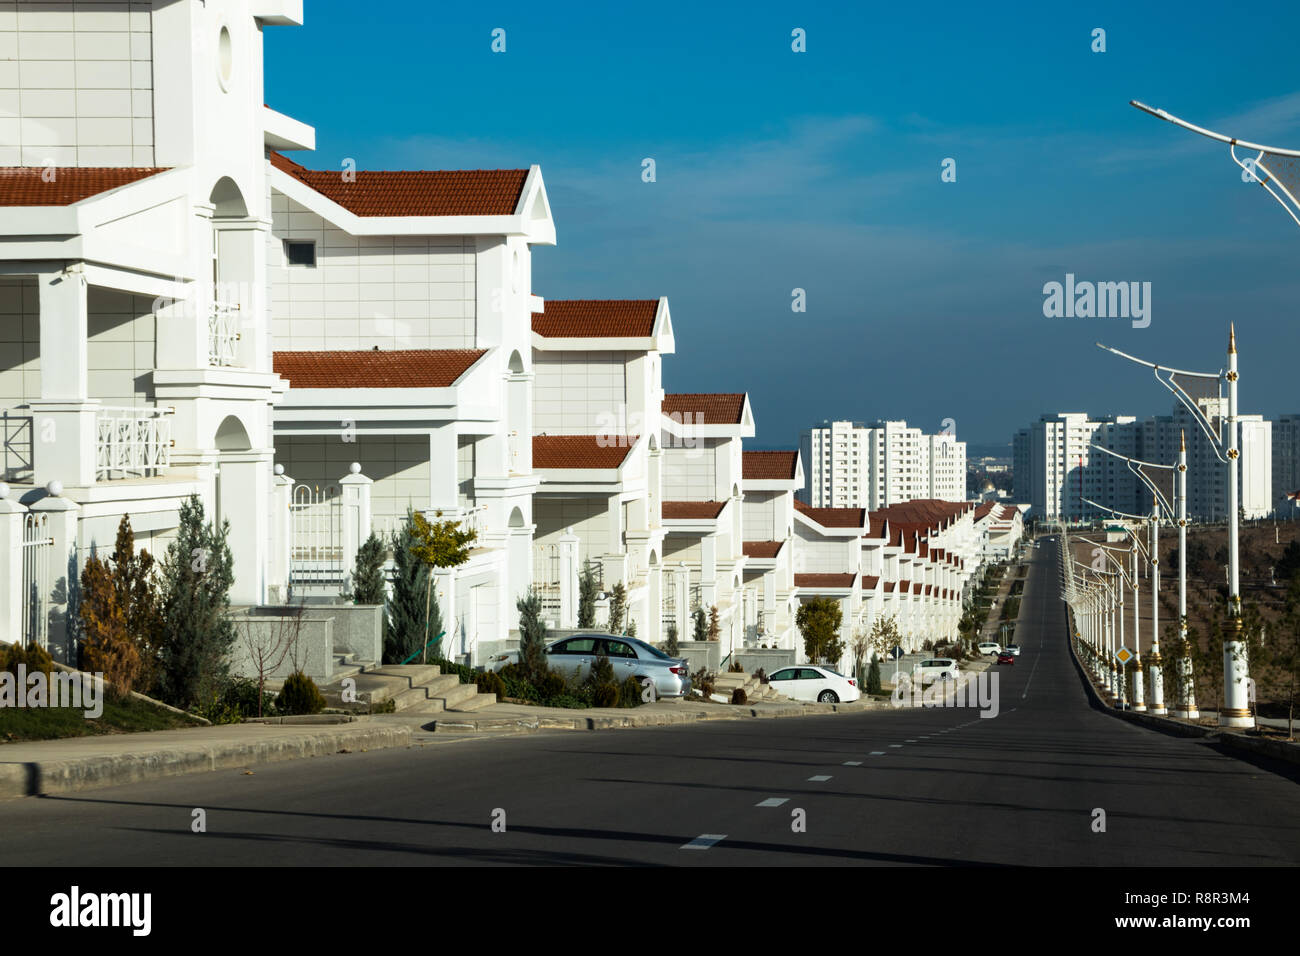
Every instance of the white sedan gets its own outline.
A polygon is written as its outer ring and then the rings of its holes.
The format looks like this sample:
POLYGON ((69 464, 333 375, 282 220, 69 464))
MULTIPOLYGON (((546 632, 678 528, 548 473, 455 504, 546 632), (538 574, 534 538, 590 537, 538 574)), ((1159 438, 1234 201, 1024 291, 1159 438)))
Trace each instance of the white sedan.
POLYGON ((861 693, 854 680, 822 666, 805 664, 776 671, 769 678, 772 688, 782 694, 795 700, 828 703, 850 702, 860 699, 861 693))

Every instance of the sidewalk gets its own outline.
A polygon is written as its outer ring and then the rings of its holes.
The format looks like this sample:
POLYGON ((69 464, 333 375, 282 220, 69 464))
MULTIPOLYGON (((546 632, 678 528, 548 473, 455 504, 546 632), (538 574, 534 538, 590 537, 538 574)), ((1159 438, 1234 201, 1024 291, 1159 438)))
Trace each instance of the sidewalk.
POLYGON ((366 717, 333 724, 309 723, 250 723, 127 734, 0 744, 0 800, 38 794, 59 794, 94 787, 116 785, 196 772, 238 768, 304 757, 406 746, 411 743, 411 727, 366 717))

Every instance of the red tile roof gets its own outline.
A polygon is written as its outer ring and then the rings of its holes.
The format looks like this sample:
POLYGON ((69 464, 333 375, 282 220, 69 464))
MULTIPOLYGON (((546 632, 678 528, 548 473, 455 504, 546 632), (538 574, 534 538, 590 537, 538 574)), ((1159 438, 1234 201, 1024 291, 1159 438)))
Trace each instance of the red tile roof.
POLYGON ((546 300, 544 312, 532 314, 532 331, 543 337, 558 338, 645 338, 652 334, 659 303, 656 299, 644 300, 546 300))
POLYGON ((896 586, 896 582, 890 581, 884 582, 884 589, 886 593, 894 593, 896 586))
POLYGON ((795 498, 794 503, 795 509, 817 523, 824 527, 851 528, 861 528, 865 526, 867 519, 866 509, 852 508, 814 508, 795 498))
POLYGON ((678 416, 681 421, 696 424, 714 424, 727 425, 740 424, 746 393, 675 393, 665 395, 662 405, 662 414, 678 416))
POLYGON ((383 171, 355 171, 355 180, 345 181, 340 170, 310 170, 278 153, 272 152, 269 157, 274 166, 358 216, 369 217, 512 215, 516 211, 528 173, 528 169, 435 171, 431 170, 383 171))
POLYGON ((922 592, 922 583, 914 583, 913 586, 913 595, 920 595, 922 592))
POLYGON ((874 575, 863 575, 861 581, 861 586, 863 590, 874 590, 881 577, 874 575))
POLYGON ((706 501, 701 502, 691 501, 663 501, 661 508, 662 518, 666 520, 709 520, 717 518, 726 502, 706 501))
POLYGON ((608 436, 586 435, 539 435, 532 438, 534 469, 616 469, 623 463, 639 436, 618 436, 616 440, 608 436))
POLYGON ((0 207, 35 206, 66 206, 97 194, 165 172, 170 167, 0 167, 0 207))
POLYGON ((272 358, 274 371, 288 380, 293 388, 436 388, 451 386, 487 350, 469 349, 446 350, 354 351, 277 351, 272 358))
POLYGON ((742 451, 742 478, 752 480, 790 480, 795 478, 799 455, 798 451, 742 451))
POLYGON ((910 591, 910 586, 911 584, 910 580, 904 580, 899 583, 900 591, 906 593, 910 591))
POLYGON ((857 575, 850 573, 846 574, 826 573, 806 573, 794 575, 795 587, 813 589, 833 589, 852 588, 857 575))
POLYGON ((743 554, 749 557, 764 559, 771 559, 777 556, 784 544, 782 541, 744 541, 742 548, 743 554))

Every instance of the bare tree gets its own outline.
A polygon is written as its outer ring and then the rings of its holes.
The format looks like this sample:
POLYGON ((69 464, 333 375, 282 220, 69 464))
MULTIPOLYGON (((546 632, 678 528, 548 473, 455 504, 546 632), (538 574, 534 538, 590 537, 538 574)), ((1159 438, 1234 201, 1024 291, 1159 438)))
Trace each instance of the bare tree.
POLYGON ((292 655, 293 671, 300 670, 298 655, 299 637, 302 624, 301 605, 287 607, 285 616, 278 616, 257 621, 251 614, 242 621, 240 639, 257 674, 257 693, 258 717, 262 716, 263 698, 266 678, 280 668, 286 658, 292 655))

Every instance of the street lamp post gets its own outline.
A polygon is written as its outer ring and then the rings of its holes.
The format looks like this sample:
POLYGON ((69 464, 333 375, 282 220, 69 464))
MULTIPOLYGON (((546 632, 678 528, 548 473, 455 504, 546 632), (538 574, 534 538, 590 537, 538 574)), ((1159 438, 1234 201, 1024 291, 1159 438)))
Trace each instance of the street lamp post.
MULTIPOLYGON (((1215 373, 1197 373, 1160 366, 1098 343, 1099 347, 1136 363, 1151 368, 1157 381, 1173 393, 1198 423, 1216 456, 1228 468, 1229 552, 1228 582, 1229 592, 1229 639, 1224 642, 1224 703, 1217 720, 1221 727, 1252 728, 1255 722, 1248 706, 1249 670, 1245 644, 1242 639, 1241 603, 1239 588, 1238 548, 1239 526, 1239 459, 1237 414, 1239 371, 1234 327, 1230 326, 1226 371, 1215 373), (1217 434, 1208 418, 1175 380, 1178 376, 1228 382, 1228 413, 1217 434)), ((1180 454, 1180 464, 1185 465, 1185 456, 1180 454)), ((1185 616, 1185 606, 1180 612, 1185 616)))
POLYGON ((1229 505, 1231 512, 1229 527, 1229 554, 1230 576, 1229 607, 1231 639, 1224 644, 1224 705, 1219 716, 1219 725, 1237 728, 1254 727, 1254 718, 1249 709, 1247 693, 1249 676, 1245 645, 1242 640, 1241 604, 1239 580, 1239 468, 1237 387, 1239 378, 1234 328, 1230 328, 1227 379, 1228 383, 1227 450, 1229 478, 1229 505))
POLYGON ((1180 431, 1180 449, 1177 470, 1177 518, 1179 538, 1179 575, 1178 598, 1179 628, 1181 655, 1177 663, 1178 701, 1175 705, 1173 716, 1189 719, 1199 719, 1199 711, 1196 707, 1193 669, 1187 639, 1186 576, 1187 493, 1187 458, 1185 434, 1180 431))

